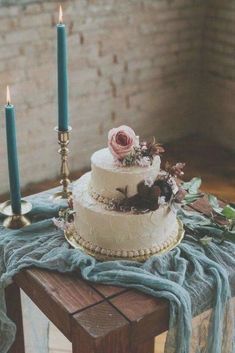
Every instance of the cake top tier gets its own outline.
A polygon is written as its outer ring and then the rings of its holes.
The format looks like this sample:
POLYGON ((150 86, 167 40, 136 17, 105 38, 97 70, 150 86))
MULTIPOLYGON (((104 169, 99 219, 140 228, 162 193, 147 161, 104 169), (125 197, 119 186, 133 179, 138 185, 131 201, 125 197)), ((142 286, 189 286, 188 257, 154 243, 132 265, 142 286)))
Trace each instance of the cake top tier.
POLYGON ((99 196, 103 197, 105 199, 116 199, 123 198, 123 195, 116 189, 125 189, 125 187, 128 187, 128 195, 131 196, 135 195, 137 191, 137 186, 141 181, 150 179, 153 180, 156 178, 160 170, 160 156, 155 156, 151 166, 141 167, 137 165, 126 166, 118 165, 114 159, 108 148, 104 148, 95 152, 91 158, 91 167, 92 171, 91 176, 91 188, 94 193, 99 196))
POLYGON ((91 157, 91 162, 92 166, 96 166, 97 168, 104 169, 113 173, 130 174, 139 174, 143 175, 143 171, 146 169, 147 170, 152 170, 150 169, 156 170, 156 166, 157 167, 157 171, 159 171, 160 165, 160 157, 156 155, 151 163, 151 165, 147 165, 144 167, 137 165, 129 165, 124 167, 123 165, 116 160, 115 160, 113 156, 108 148, 104 148, 95 152, 91 157))
POLYGON ((182 170, 185 164, 181 163, 177 163, 174 167, 167 163, 165 171, 160 171, 161 160, 159 154, 164 152, 164 148, 153 139, 151 142, 140 142, 134 131, 128 126, 123 125, 110 130, 108 136, 108 148, 101 149, 93 154, 91 158, 91 179, 89 185, 89 192, 95 199, 119 210, 130 210, 134 209, 138 211, 155 210, 161 205, 169 203, 178 192, 178 187, 173 176, 179 176, 183 174, 182 170))
POLYGON ((161 161, 159 156, 159 152, 163 152, 163 148, 153 140, 152 142, 148 143, 139 141, 139 137, 135 134, 134 130, 127 126, 123 125, 119 127, 111 129, 108 134, 108 148, 101 149, 93 154, 91 158, 91 168, 92 170, 90 187, 92 191, 92 194, 100 200, 111 200, 122 199, 126 196, 134 196, 137 192, 137 188, 140 183, 146 180, 146 182, 155 180, 160 171, 160 165, 161 161), (124 196, 123 190, 125 190, 125 194, 124 196))

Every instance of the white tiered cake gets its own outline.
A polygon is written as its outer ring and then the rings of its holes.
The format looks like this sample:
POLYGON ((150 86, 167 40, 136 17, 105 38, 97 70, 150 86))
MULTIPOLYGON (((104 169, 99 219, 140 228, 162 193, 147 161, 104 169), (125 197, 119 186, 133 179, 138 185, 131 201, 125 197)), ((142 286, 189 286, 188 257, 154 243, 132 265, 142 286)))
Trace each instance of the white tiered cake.
MULTIPOLYGON (((178 242, 179 225, 174 208, 170 207, 176 190, 170 195, 162 196, 159 186, 155 186, 154 195, 146 194, 152 191, 153 183, 160 176, 165 174, 160 171, 160 157, 155 153, 147 161, 145 152, 143 166, 143 156, 129 160, 125 157, 118 160, 112 151, 112 146, 105 148, 94 153, 91 158, 91 171, 82 176, 74 185, 73 193, 75 216, 75 225, 77 232, 77 241, 84 249, 93 254, 98 258, 145 258, 150 255, 172 247, 178 242), (149 203, 150 198, 153 202, 149 203)), ((132 148, 131 152, 133 156, 142 146, 132 148)), ((173 189, 172 178, 170 189, 173 189)))

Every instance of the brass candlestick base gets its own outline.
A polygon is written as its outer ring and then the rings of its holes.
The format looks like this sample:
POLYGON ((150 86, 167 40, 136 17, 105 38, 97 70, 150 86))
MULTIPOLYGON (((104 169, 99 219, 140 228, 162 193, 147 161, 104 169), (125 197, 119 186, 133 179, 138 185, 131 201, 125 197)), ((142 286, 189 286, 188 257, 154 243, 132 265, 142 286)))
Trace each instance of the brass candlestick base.
POLYGON ((58 143, 60 146, 60 150, 59 148, 58 152, 61 156, 61 171, 60 169, 61 179, 60 183, 62 186, 62 191, 58 192, 57 193, 53 195, 53 199, 69 199, 72 194, 72 192, 68 189, 70 184, 69 175, 70 174, 68 164, 68 155, 69 151, 68 146, 70 139, 69 139, 72 129, 70 126, 67 131, 59 131, 57 126, 55 130, 58 134, 58 143))
POLYGON ((8 217, 3 221, 3 226, 7 228, 14 229, 19 229, 23 227, 27 226, 31 224, 30 220, 24 215, 28 214, 31 210, 33 205, 29 202, 24 200, 21 200, 21 214, 19 215, 13 213, 11 205, 11 201, 7 201, 1 204, 0 207, 0 212, 6 216, 8 217))

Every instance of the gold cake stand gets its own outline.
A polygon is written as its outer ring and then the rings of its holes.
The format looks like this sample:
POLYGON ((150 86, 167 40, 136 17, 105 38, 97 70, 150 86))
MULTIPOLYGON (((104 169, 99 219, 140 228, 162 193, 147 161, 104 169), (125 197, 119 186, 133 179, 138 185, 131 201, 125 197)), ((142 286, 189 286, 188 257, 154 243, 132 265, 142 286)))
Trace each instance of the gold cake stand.
POLYGON ((150 258, 151 256, 156 255, 160 255, 165 253, 171 250, 180 244, 183 238, 185 233, 182 221, 178 218, 177 217, 178 227, 178 233, 175 239, 166 247, 157 252, 149 254, 149 255, 138 256, 128 257, 121 257, 109 255, 104 255, 88 249, 83 247, 77 242, 76 238, 77 232, 74 226, 72 226, 69 230, 65 230, 64 233, 65 238, 67 241, 73 248, 78 249, 83 251, 87 254, 96 258, 97 260, 102 261, 123 260, 136 261, 143 262, 150 258))

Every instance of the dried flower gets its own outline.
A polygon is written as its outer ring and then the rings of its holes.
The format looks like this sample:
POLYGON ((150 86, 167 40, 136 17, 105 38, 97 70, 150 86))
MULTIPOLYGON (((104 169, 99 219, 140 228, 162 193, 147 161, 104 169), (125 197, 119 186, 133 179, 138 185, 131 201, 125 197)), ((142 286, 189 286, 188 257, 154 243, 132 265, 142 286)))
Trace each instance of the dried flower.
POLYGON ((61 218, 55 218, 55 216, 52 220, 54 224, 57 228, 62 230, 63 231, 68 231, 72 226, 73 228, 73 223, 69 222, 67 222, 63 219, 61 218))
POLYGON ((137 162, 138 166, 142 167, 146 167, 150 166, 152 162, 150 158, 148 157, 143 157, 137 160, 137 162))
POLYGON ((144 180, 144 184, 149 187, 151 187, 154 183, 154 179, 153 181, 152 177, 148 177, 148 178, 144 180))
POLYGON ((152 138, 154 139, 150 142, 144 143, 141 144, 141 147, 143 147, 143 150, 146 155, 152 158, 156 155, 158 155, 164 152, 164 149, 161 144, 157 143, 156 142, 155 138, 152 138))
POLYGON ((122 166, 128 166, 135 165, 136 157, 135 153, 131 153, 128 155, 121 161, 120 162, 122 166))
POLYGON ((184 176, 183 168, 185 167, 185 163, 180 163, 182 162, 176 163, 176 164, 172 166, 169 162, 166 162, 165 167, 165 169, 169 174, 170 175, 174 177, 182 177, 183 174, 184 176))
POLYGON ((55 216, 52 220, 55 226, 60 229, 63 230, 65 230, 66 226, 66 224, 64 220, 59 218, 55 218, 55 216))
POLYGON ((166 201, 165 196, 160 196, 158 199, 158 204, 161 205, 165 205, 166 203, 166 201))
POLYGON ((175 178, 171 176, 170 178, 167 178, 167 181, 171 188, 174 195, 178 192, 179 189, 177 184, 175 178))

